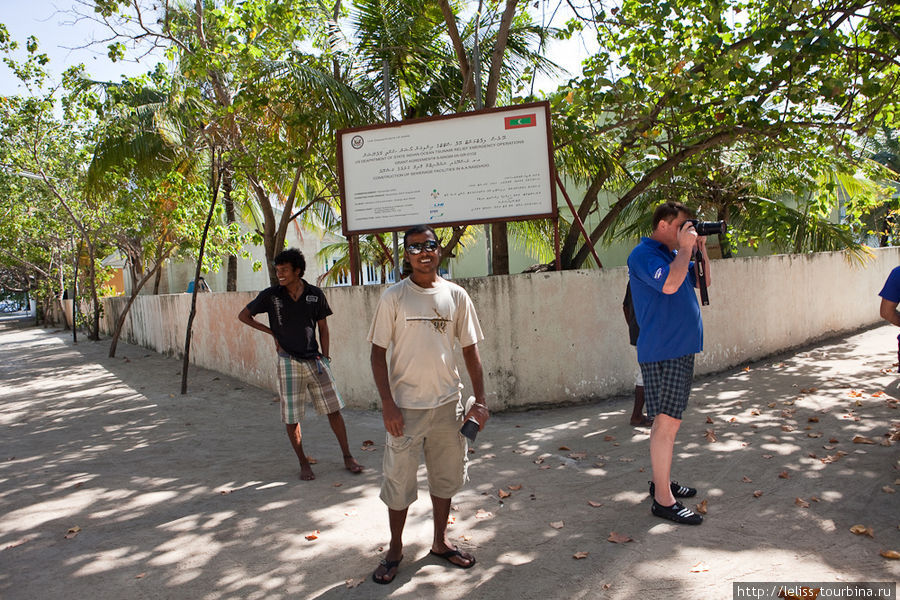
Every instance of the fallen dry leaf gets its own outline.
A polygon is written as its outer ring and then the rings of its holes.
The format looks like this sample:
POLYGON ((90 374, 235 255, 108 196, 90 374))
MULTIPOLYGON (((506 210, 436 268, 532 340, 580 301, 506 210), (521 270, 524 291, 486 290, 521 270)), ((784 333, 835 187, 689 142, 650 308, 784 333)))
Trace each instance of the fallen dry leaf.
POLYGON ((551 465, 543 465, 539 467, 540 470, 544 470, 552 468, 549 466, 551 465))
POLYGON ((146 572, 143 572, 135 576, 135 579, 140 579, 146 576, 146 572))
POLYGON ((578 559, 583 559, 588 557, 590 553, 585 551, 581 551, 574 554, 573 553, 573 558, 577 560, 578 559))
POLYGON ((802 508, 809 508, 810 504, 806 501, 801 498, 797 497, 795 500, 795 505, 796 505, 802 508))
POLYGON ((744 367, 743 370, 744 372, 748 372, 750 371, 750 367, 748 366, 746 367, 744 367))
POLYGON ((818 438, 822 436, 822 433, 820 432, 811 432, 806 435, 810 438, 818 438))
POLYGON ((370 440, 366 440, 362 442, 362 446, 366 447, 367 446, 372 446, 375 444, 374 441, 370 440))
POLYGON ((563 521, 557 521, 555 522, 550 522, 549 525, 555 529, 561 529, 565 526, 563 521))
POLYGON ((831 444, 835 444, 839 443, 839 439, 833 437, 828 440, 828 442, 831 444))
POLYGON ((508 485, 507 488, 512 491, 518 491, 522 489, 522 485, 520 484, 516 484, 512 485, 508 485))
POLYGON ((753 496, 757 498, 761 497, 763 495, 763 491, 761 490, 757 490, 753 492, 753 496))
POLYGON ((318 539, 318 534, 320 534, 319 530, 314 531, 316 532, 306 535, 305 538, 306 540, 311 541, 318 539))
POLYGON ((735 423, 737 420, 737 418, 735 417, 731 417, 729 420, 730 423, 735 423))
POLYGON ((785 424, 787 425, 781 425, 781 430, 785 432, 790 432, 794 431, 795 428, 793 426, 785 424))
POLYGON ((707 514, 708 508, 708 500, 704 498, 699 504, 695 505, 696 511, 701 514, 707 514))
POLYGON ((879 391, 872 394, 871 397, 876 398, 877 398, 881 397, 885 395, 885 392, 883 391, 879 391))
POLYGON ((778 405, 777 404, 776 402, 772 402, 767 404, 767 406, 770 408, 774 408, 778 405))
POLYGON ((760 414, 759 410, 757 409, 752 409, 750 414, 753 416, 759 416, 760 414))
POLYGON ((707 416, 706 419, 706 423, 709 424, 713 424, 714 422, 711 417, 707 416))
POLYGON ((571 451, 571 448, 568 447, 563 445, 564 446, 560 446, 559 449, 561 451, 571 451))
POLYGON ((894 494, 896 490, 893 487, 886 485, 881 488, 883 492, 892 494, 893 492, 894 494))
POLYGON ((786 479, 790 478, 790 475, 787 470, 780 472, 778 476, 779 478, 786 479))
POLYGON ((814 416, 808 418, 808 422, 814 423, 818 423, 819 422, 819 418, 814 416))
POLYGON ((581 452, 573 452, 569 454, 569 458, 576 459, 574 460, 579 460, 583 459, 587 456, 587 452, 579 451, 581 452))
POLYGON ((351 589, 357 587, 363 583, 367 579, 363 578, 357 579, 348 579, 345 581, 346 587, 351 589))
POLYGON ((872 527, 868 527, 864 525, 858 524, 851 527, 850 530, 853 533, 857 535, 866 535, 871 538, 874 538, 874 531, 872 527))
POLYGON ((538 465, 543 463, 544 462, 544 458, 542 457, 539 458, 534 460, 533 463, 538 465))
POLYGON ((752 479, 746 476, 745 476, 743 477, 742 478, 742 482, 747 483, 752 483, 752 479))
POLYGON ((616 437, 611 435, 605 435, 604 437, 604 441, 615 441, 616 439, 616 437))
POLYGON ((599 502, 594 502, 596 501, 589 500, 588 503, 591 506, 597 508, 595 507, 599 507, 603 506, 603 504, 599 502))
POLYGON ((510 493, 505 491, 502 488, 498 490, 498 495, 500 499, 506 498, 510 496, 511 495, 510 493))
POLYGON ((857 435, 853 437, 852 442, 858 444, 869 444, 873 445, 877 443, 870 438, 861 435, 857 435))
POLYGON ((848 394, 849 396, 854 397, 862 397, 863 393, 859 391, 855 390, 851 390, 848 394))
POLYGON ((820 502, 820 499, 816 496, 811 496, 810 499, 811 502, 820 502))
POLYGON ((893 550, 882 550, 880 553, 881 556, 885 558, 896 560, 900 559, 900 552, 893 550))
POLYGON ((709 443, 713 443, 717 441, 717 438, 715 433, 713 429, 706 429, 705 433, 705 437, 706 439, 709 443))
POLYGON ((625 543, 634 541, 632 538, 624 534, 622 534, 612 531, 607 539, 609 542, 616 543, 625 543))
POLYGON ((309 464, 316 464, 319 462, 315 458, 307 456, 307 461, 308 459, 309 464))
POLYGON ((335 487, 341 487, 342 485, 342 483, 340 482, 336 482, 332 484, 334 488, 335 487))
POLYGON ((478 519, 488 519, 493 517, 493 513, 486 511, 483 509, 478 509, 475 514, 475 518, 478 519))
POLYGON ((773 458, 774 455, 769 454, 766 454, 762 455, 762 458, 766 459, 770 459, 773 458))
POLYGON ((702 562, 698 562, 697 564, 691 567, 690 572, 695 573, 704 572, 708 572, 709 568, 706 564, 702 562))
POLYGON ((836 447, 833 445, 823 445, 823 448, 830 451, 831 450, 832 450, 836 447))
POLYGON ((73 527, 69 529, 64 537, 66 539, 71 539, 77 536, 78 534, 81 530, 80 526, 73 526, 73 527))

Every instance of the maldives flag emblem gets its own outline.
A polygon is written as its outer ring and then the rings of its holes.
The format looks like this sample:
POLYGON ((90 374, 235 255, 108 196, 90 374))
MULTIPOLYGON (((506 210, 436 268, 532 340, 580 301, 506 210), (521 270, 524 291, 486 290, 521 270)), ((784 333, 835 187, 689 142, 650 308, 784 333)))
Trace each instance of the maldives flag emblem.
POLYGON ((511 129, 536 126, 536 114, 531 114, 505 117, 505 129, 511 129))

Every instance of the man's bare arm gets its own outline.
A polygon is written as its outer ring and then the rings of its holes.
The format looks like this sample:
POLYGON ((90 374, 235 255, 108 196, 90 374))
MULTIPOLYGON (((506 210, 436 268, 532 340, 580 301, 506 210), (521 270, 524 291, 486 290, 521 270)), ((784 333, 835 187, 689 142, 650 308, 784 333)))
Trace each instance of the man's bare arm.
POLYGON ((479 423, 479 430, 483 428, 490 416, 485 400, 483 373, 483 369, 477 344, 473 344, 462 349, 463 355, 466 366, 473 388, 473 394, 475 398, 475 403, 466 415, 466 419, 473 416, 479 423))
POLYGON ((900 312, 897 311, 898 303, 889 301, 883 298, 882 299, 880 309, 880 316, 890 323, 896 326, 900 326, 900 312))
POLYGON ((390 388, 386 355, 386 349, 372 343, 371 347, 370 360, 373 376, 382 404, 383 419, 386 431, 395 437, 403 435, 403 419, 401 411, 394 401, 390 388))
POLYGON ((324 318, 316 322, 317 324, 319 333, 320 349, 321 354, 326 357, 330 357, 330 337, 326 318, 324 318))

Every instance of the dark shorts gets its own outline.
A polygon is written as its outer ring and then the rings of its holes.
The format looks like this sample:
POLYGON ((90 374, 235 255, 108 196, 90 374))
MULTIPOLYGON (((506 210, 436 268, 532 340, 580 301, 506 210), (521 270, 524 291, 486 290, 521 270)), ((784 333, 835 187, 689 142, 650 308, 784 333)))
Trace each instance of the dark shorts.
POLYGON ((692 383, 694 363, 694 354, 690 354, 678 358, 648 363, 640 363, 641 370, 644 382, 645 403, 648 417, 653 417, 659 414, 664 414, 676 419, 681 420, 689 398, 692 383))

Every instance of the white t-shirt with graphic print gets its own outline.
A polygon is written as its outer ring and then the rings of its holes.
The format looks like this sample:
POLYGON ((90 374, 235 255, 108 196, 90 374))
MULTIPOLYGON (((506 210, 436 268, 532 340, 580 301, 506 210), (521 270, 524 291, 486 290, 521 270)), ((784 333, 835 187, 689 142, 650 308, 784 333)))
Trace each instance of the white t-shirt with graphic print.
POLYGON ((407 278, 387 289, 380 298, 367 340, 380 347, 390 349, 389 378, 392 395, 398 407, 409 409, 428 409, 459 400, 463 388, 454 354, 455 343, 464 348, 483 340, 483 334, 472 302, 466 291, 455 283, 439 278, 432 288, 422 288, 407 278))

